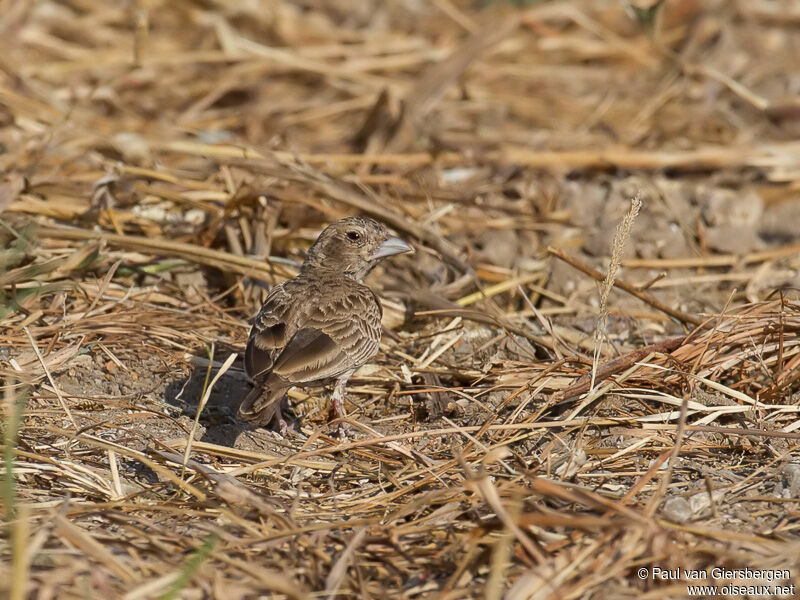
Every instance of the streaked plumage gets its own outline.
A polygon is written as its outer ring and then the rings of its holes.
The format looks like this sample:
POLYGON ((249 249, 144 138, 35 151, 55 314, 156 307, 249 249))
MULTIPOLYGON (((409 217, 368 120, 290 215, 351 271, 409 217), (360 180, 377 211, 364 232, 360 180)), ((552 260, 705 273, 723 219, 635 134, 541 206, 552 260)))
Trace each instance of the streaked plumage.
POLYGON ((275 420, 281 432, 287 427, 281 412, 281 404, 288 388, 337 380, 332 399, 335 414, 343 416, 343 388, 352 372, 378 353, 381 332, 381 308, 379 298, 361 282, 379 261, 388 256, 413 250, 402 240, 391 237, 382 225, 369 218, 351 217, 334 223, 325 229, 311 248, 298 276, 273 288, 254 320, 245 354, 245 370, 255 387, 238 408, 240 419, 264 426, 275 420))

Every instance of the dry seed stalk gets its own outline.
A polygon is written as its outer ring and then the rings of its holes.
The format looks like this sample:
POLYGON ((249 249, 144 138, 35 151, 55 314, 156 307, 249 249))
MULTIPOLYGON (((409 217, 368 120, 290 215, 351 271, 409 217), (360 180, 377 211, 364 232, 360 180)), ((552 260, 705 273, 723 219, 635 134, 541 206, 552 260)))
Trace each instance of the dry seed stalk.
POLYGON ((592 378, 590 390, 594 389, 598 363, 601 355, 602 345, 607 336, 608 297, 613 286, 616 275, 622 260, 622 255, 625 243, 630 234, 634 222, 640 210, 642 202, 638 194, 631 200, 631 207, 617 228, 612 244, 612 255, 606 277, 601 286, 600 295, 600 312, 595 332, 595 345, 593 357, 592 378))

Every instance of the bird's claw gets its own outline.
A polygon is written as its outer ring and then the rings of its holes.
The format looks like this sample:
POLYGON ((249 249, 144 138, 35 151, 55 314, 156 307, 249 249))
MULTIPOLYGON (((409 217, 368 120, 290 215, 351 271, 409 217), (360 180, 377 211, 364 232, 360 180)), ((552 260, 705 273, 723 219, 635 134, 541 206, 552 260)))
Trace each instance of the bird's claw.
POLYGON ((284 413, 281 407, 277 407, 270 426, 281 436, 285 437, 289 431, 297 431, 296 420, 290 409, 288 412, 289 419, 284 418, 284 413))
POLYGON ((347 439, 351 434, 351 427, 349 423, 345 422, 341 422, 336 425, 335 429, 335 433, 338 438, 343 439, 347 439))
POLYGON ((276 423, 278 431, 278 432, 281 436, 285 436, 289 428, 287 422, 282 418, 278 418, 276 423))

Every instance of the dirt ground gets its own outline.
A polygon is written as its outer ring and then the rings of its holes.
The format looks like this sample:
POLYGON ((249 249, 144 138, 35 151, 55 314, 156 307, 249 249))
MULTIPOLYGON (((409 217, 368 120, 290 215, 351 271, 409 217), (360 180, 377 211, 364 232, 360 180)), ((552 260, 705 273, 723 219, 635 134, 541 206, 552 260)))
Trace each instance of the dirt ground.
POLYGON ((647 12, 653 2, 316 1, 286 2, 8 0, 0 2, 0 372, 5 398, 0 591, 12 598, 438 598, 680 598, 712 595, 687 589, 692 570, 708 575, 705 584, 751 586, 720 597, 791 597, 800 575, 800 300, 800 6, 797 2, 668 0, 647 12), (351 378, 346 405, 352 435, 338 439, 324 388, 295 389, 289 394, 298 427, 285 436, 236 421, 237 405, 249 389, 240 360, 251 319, 270 286, 296 274, 306 250, 326 224, 348 214, 370 214, 413 244, 417 253, 387 260, 367 279, 385 306, 381 353, 351 378), (629 231, 619 233, 636 197, 642 203, 629 231))

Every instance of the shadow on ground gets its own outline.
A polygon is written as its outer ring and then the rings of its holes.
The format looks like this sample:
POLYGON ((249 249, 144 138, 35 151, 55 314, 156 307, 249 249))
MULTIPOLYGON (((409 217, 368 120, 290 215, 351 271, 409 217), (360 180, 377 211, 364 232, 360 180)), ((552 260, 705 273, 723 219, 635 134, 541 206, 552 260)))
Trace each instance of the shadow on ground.
MULTIPOLYGON (((204 442, 233 447, 241 432, 253 430, 250 425, 239 422, 236 418, 236 412, 241 401, 252 388, 240 372, 228 371, 216 382, 201 415, 199 423, 203 432, 199 439, 204 442)), ((207 374, 206 367, 194 367, 189 375, 170 382, 164 390, 164 401, 181 410, 182 414, 194 420, 202 395, 207 374)), ((216 375, 216 371, 212 371, 211 380, 216 375)))

